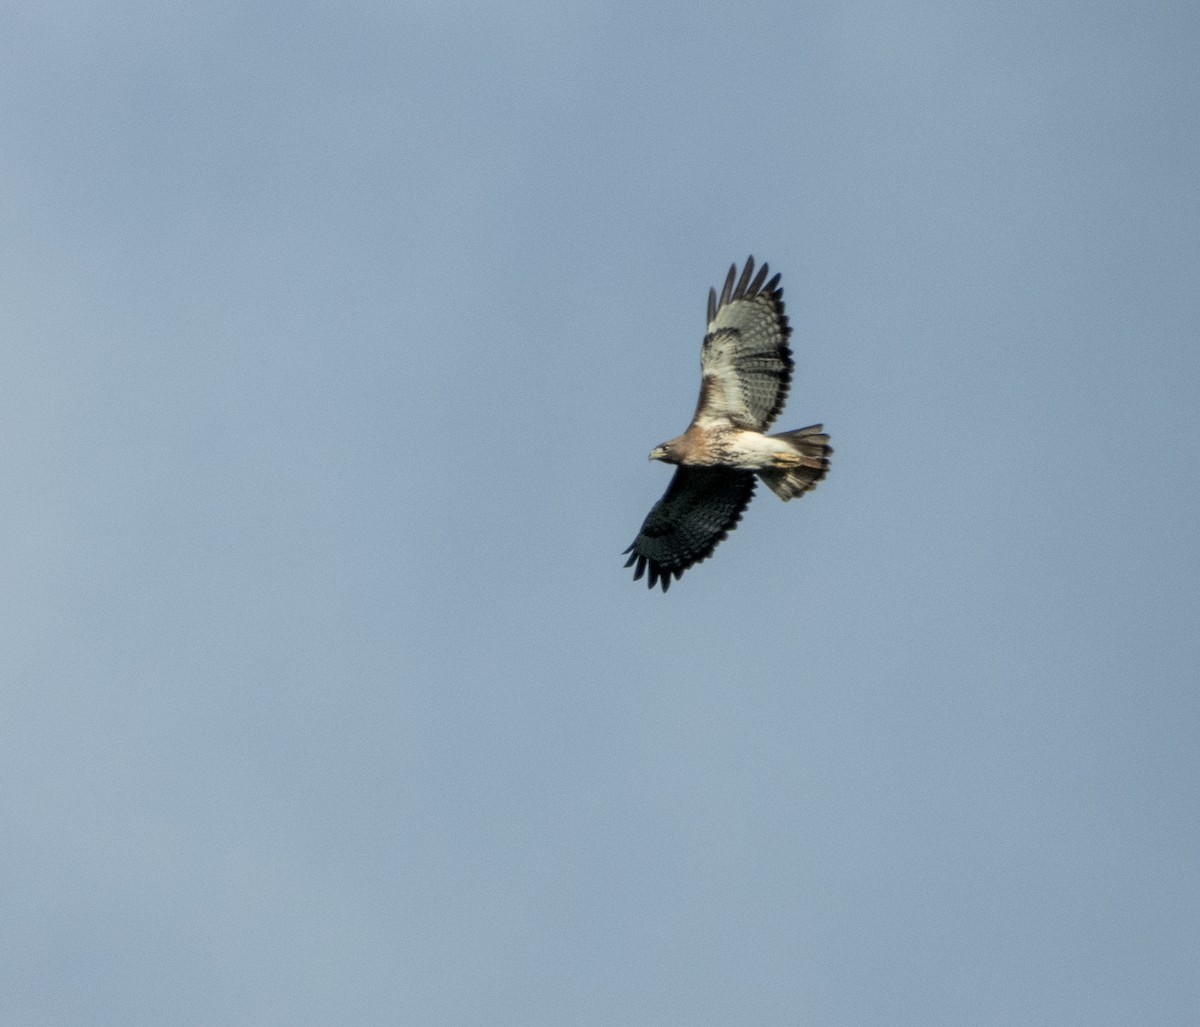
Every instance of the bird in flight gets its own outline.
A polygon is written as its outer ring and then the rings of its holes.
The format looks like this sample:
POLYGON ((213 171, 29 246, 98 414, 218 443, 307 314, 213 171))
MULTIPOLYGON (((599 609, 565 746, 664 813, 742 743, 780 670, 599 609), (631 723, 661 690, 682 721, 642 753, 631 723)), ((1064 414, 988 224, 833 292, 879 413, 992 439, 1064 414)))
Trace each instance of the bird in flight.
POLYGON ((719 297, 713 289, 709 291, 706 332, 701 351, 701 389, 696 411, 686 432, 652 449, 650 459, 677 465, 665 494, 652 508, 630 548, 626 567, 635 566, 634 581, 648 572, 648 588, 660 583, 663 592, 689 568, 707 558, 736 526, 753 496, 758 478, 784 501, 803 495, 826 476, 831 450, 821 424, 772 435, 764 434, 784 407, 794 365, 788 342, 791 330, 784 309, 778 273, 768 281, 769 267, 765 262, 754 276, 754 259, 750 256, 739 278, 735 264, 731 266, 719 297))

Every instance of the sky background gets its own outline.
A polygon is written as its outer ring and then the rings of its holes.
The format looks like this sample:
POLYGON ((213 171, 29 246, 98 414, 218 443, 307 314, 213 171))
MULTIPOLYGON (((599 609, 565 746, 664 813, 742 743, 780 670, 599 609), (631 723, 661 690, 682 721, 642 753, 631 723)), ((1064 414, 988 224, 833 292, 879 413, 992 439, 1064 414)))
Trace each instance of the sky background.
POLYGON ((17 1025, 138 1024, 1193 1024, 1200 1021, 1200 126, 1200 9, 1194 3, 706 2, 174 3, 46 0, 0 6, 0 578, 0 1022, 17 1025), (633 582, 620 557, 671 474, 645 454, 684 427, 694 408, 707 289, 750 253, 782 273, 798 372, 780 430, 824 421, 836 450, 828 480, 797 504, 761 492, 737 532, 663 596, 633 582))

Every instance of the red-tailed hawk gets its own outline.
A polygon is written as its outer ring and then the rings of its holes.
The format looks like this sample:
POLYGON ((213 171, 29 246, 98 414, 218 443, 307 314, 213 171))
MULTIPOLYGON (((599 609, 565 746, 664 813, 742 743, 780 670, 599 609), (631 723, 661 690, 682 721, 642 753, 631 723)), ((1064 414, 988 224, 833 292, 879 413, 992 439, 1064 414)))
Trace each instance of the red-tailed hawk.
POLYGON ((736 265, 731 266, 719 299, 714 289, 709 292, 706 333, 701 352, 702 383, 696 413, 685 433, 654 448, 649 457, 678 466, 666 492, 651 510, 631 547, 626 567, 636 565, 634 581, 648 571, 648 587, 661 584, 663 592, 690 567, 706 558, 737 524, 750 501, 759 477, 785 502, 810 490, 826 475, 831 448, 820 424, 775 435, 763 434, 780 413, 788 393, 793 366, 788 340, 790 330, 777 274, 767 282, 768 267, 765 263, 751 281, 755 263, 751 256, 735 286, 736 265))

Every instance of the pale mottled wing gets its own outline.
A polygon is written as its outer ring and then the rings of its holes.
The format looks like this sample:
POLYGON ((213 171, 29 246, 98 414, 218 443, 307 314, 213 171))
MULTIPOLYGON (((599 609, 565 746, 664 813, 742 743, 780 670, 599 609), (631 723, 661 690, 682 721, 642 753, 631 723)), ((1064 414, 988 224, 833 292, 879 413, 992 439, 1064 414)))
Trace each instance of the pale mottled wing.
POLYGON ((624 552, 631 553, 625 567, 636 565, 634 580, 639 580, 649 570, 648 588, 660 583, 665 593, 672 578, 679 579, 685 570, 706 558, 737 524, 753 496, 755 485, 755 473, 721 466, 710 467, 681 465, 677 468, 666 492, 651 510, 633 544, 624 552))
POLYGON ((720 421, 753 431, 764 432, 782 411, 790 385, 793 363, 788 344, 790 328, 784 309, 778 273, 767 282, 769 267, 765 263, 753 279, 754 261, 751 256, 735 286, 736 265, 732 265, 719 298, 711 289, 708 302, 708 323, 701 356, 702 386, 694 423, 720 421))

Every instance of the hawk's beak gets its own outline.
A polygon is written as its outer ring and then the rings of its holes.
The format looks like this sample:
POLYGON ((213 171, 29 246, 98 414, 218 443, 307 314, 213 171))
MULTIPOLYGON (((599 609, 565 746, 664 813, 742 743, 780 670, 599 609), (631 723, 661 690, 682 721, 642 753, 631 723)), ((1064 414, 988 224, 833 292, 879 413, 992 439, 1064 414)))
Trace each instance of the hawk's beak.
POLYGON ((661 446, 658 446, 650 452, 649 457, 650 460, 662 460, 666 455, 665 447, 661 446))

